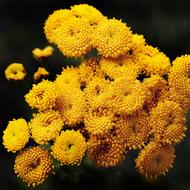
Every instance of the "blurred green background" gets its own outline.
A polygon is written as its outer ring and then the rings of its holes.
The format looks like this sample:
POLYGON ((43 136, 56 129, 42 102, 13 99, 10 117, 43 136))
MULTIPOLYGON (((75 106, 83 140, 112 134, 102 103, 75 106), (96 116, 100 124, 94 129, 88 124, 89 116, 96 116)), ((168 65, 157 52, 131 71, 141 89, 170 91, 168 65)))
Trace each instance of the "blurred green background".
MULTIPOLYGON (((93 5, 110 18, 115 17, 128 23, 134 32, 144 35, 148 43, 159 48, 160 50, 165 52, 172 60, 181 55, 190 53, 190 1, 186 0, 104 0, 100 1, 74 0, 0 0, 0 139, 9 120, 16 118, 23 117, 29 120, 31 116, 30 111, 23 98, 24 94, 28 92, 28 87, 22 83, 18 82, 8 82, 4 76, 4 71, 10 62, 22 62, 25 66, 28 73, 25 81, 30 87, 32 74, 39 66, 44 66, 51 72, 50 79, 54 79, 57 73, 61 73, 61 68, 67 64, 76 64, 76 60, 68 60, 56 49, 54 56, 40 64, 32 58, 31 50, 36 47, 42 48, 48 44, 43 32, 43 26, 44 22, 50 13, 57 9, 64 8, 68 8, 72 5, 82 3, 87 3, 93 5)), ((133 152, 127 155, 127 160, 118 167, 107 169, 99 169, 87 162, 79 167, 63 167, 54 175, 50 176, 46 182, 36 188, 40 190, 57 190, 61 189, 66 190, 78 189, 99 190, 137 190, 141 189, 152 190, 160 189, 175 190, 190 190, 190 131, 188 130, 186 139, 176 147, 176 157, 174 165, 167 176, 159 178, 157 181, 151 182, 146 181, 134 168, 134 159, 137 153, 133 152)), ((30 189, 17 178, 13 171, 13 167, 15 155, 7 152, 0 144, 0 190, 16 189, 17 190, 30 189)), ((190 128, 190 118, 187 123, 190 128)))

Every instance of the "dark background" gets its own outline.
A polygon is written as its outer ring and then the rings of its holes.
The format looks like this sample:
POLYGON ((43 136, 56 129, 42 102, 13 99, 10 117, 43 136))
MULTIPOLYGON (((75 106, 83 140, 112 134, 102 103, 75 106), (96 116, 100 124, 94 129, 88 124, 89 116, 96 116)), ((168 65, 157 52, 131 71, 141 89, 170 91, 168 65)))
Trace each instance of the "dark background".
MULTIPOLYGON (((43 24, 50 13, 57 9, 64 8, 68 8, 72 5, 82 3, 87 3, 93 5, 110 18, 115 17, 122 20, 132 27, 133 31, 144 35, 148 43, 159 48, 160 50, 165 52, 172 60, 181 55, 190 53, 190 1, 186 0, 99 0, 95 1, 75 0, 0 0, 0 139, 8 122, 14 118, 25 117, 28 121, 31 117, 31 113, 23 99, 24 94, 27 93, 32 83, 31 78, 33 73, 39 65, 44 66, 51 72, 50 79, 55 79, 56 73, 60 73, 62 67, 68 64, 76 64, 76 60, 68 60, 56 49, 54 56, 40 64, 32 58, 31 50, 36 47, 42 48, 48 44, 43 32, 43 24), (24 83, 20 82, 10 82, 5 79, 4 74, 5 69, 11 62, 20 62, 24 64, 28 73, 24 83)), ((147 189, 190 190, 190 132, 188 130, 186 139, 176 147, 176 157, 173 168, 169 171, 167 176, 159 178, 157 181, 147 181, 137 173, 134 167, 134 158, 137 152, 129 153, 125 162, 116 168, 106 169, 98 169, 90 164, 84 164, 79 167, 62 167, 56 175, 50 176, 47 181, 35 189, 44 190, 54 189, 58 190, 61 189, 68 190, 72 189, 95 190, 111 190, 126 189, 130 190, 147 189)), ((22 183, 14 174, 13 167, 15 155, 7 152, 0 144, 0 190, 14 189, 18 190, 27 189, 27 186, 22 183)), ((188 127, 190 124, 188 118, 188 127)))

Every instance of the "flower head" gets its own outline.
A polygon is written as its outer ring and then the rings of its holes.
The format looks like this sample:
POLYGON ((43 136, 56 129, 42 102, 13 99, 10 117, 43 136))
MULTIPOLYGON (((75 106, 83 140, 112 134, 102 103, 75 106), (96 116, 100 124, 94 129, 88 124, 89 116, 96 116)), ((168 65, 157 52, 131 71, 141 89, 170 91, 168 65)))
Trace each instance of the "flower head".
POLYGON ((39 146, 35 146, 24 150, 19 153, 16 158, 14 166, 15 173, 25 182, 30 186, 30 185, 35 186, 40 184, 47 178, 49 173, 53 170, 53 166, 52 159, 48 151, 44 149, 39 146))
POLYGON ((59 134, 63 126, 63 121, 62 121, 60 116, 59 113, 52 110, 45 112, 36 114, 32 120, 30 121, 29 126, 31 131, 32 137, 38 144, 42 144, 46 143, 51 140, 54 140, 59 134))
POLYGON ((55 104, 56 96, 57 94, 55 90, 54 83, 47 80, 43 80, 43 81, 37 84, 33 84, 33 86, 31 90, 25 95, 25 99, 28 104, 33 108, 39 109, 39 110, 43 111, 49 109, 51 109, 55 104))
POLYGON ((52 153, 54 157, 58 160, 59 160, 62 165, 71 165, 80 164, 86 150, 86 144, 85 139, 80 132, 72 130, 65 130, 67 131, 63 131, 59 137, 58 136, 53 146, 52 147, 52 153))
POLYGON ((71 10, 73 15, 82 19, 88 23, 90 27, 95 28, 103 21, 106 20, 106 17, 102 15, 103 14, 94 7, 87 4, 80 4, 78 5, 71 6, 71 10))
POLYGON ((40 59, 48 57, 52 55, 54 50, 52 46, 48 46, 43 49, 35 48, 32 52, 33 55, 36 60, 42 60, 40 59))
POLYGON ((180 57, 177 57, 172 63, 172 68, 170 69, 169 80, 170 94, 170 98, 174 101, 180 104, 181 108, 182 106, 184 110, 186 110, 190 109, 190 55, 184 55, 180 57))
POLYGON ((70 57, 80 57, 86 54, 90 51, 92 47, 91 42, 91 29, 87 23, 81 19, 77 18, 73 18, 64 22, 64 24, 60 26, 57 30, 57 37, 55 40, 55 42, 60 50, 65 56, 70 57))
POLYGON ((120 21, 115 19, 110 19, 100 23, 97 28, 94 32, 93 37, 93 46, 98 49, 99 54, 106 58, 110 57, 112 58, 116 58, 125 54, 129 51, 129 46, 131 42, 132 38, 132 35, 130 30, 128 26, 120 21))
POLYGON ((175 150, 173 146, 171 145, 164 145, 158 144, 154 142, 150 142, 144 149, 142 149, 137 159, 136 160, 136 166, 140 173, 146 177, 149 178, 156 178, 161 175, 165 175, 171 167, 172 167, 175 156, 174 154, 175 150))
POLYGON ((12 152, 14 153, 19 150, 23 148, 29 140, 30 135, 29 134, 29 130, 27 122, 23 119, 19 119, 15 120, 15 119, 11 121, 10 120, 7 127, 4 131, 3 140, 3 144, 7 150, 12 152))
POLYGON ((45 77, 49 75, 49 72, 43 67, 38 67, 38 69, 34 74, 33 76, 34 80, 38 80, 42 78, 43 77, 45 77))
POLYGON ((71 11, 67 9, 60 9, 55 11, 50 15, 49 16, 46 21, 44 26, 44 30, 46 37, 50 43, 55 43, 55 41, 57 37, 57 29, 59 29, 62 24, 64 24, 65 21, 69 19, 73 16, 71 11))
POLYGON ((152 127, 152 131, 154 134, 156 139, 160 140, 165 143, 169 143, 171 144, 180 142, 185 136, 185 134, 186 128, 184 127, 185 123, 185 121, 184 110, 175 102, 170 101, 168 100, 163 101, 165 102, 160 102, 157 106, 157 107, 153 109, 151 113, 150 124, 152 127))
POLYGON ((90 158, 91 160, 95 162, 95 164, 99 167, 113 167, 117 165, 123 161, 125 159, 126 149, 125 145, 124 145, 122 140, 118 138, 107 138, 102 136, 98 137, 95 136, 88 141, 87 146, 87 154, 90 158))
POLYGON ((26 74, 26 72, 24 68, 23 64, 19 63, 13 63, 11 64, 7 67, 5 71, 5 75, 8 81, 9 80, 23 80, 26 74))

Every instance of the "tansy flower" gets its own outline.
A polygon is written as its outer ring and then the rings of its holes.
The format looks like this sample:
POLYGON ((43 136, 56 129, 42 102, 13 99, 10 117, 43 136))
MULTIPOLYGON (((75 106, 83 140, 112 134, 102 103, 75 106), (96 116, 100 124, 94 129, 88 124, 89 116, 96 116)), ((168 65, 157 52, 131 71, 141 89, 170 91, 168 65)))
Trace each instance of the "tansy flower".
POLYGON ((149 119, 150 119, 146 113, 144 112, 141 112, 134 114, 131 116, 129 116, 124 119, 126 131, 125 129, 125 138, 128 150, 129 149, 133 149, 142 148, 142 147, 147 141, 150 134, 151 127, 150 127, 149 123, 149 119))
POLYGON ((180 57, 177 57, 172 63, 173 66, 171 67, 169 77, 170 96, 170 98, 174 101, 178 102, 183 109, 188 110, 190 107, 190 55, 184 55, 180 57))
POLYGON ((97 58, 93 57, 94 58, 87 59, 81 63, 81 64, 78 69, 79 75, 80 86, 84 88, 88 87, 87 86, 94 77, 103 78, 104 78, 105 74, 104 73, 101 69, 100 67, 99 60, 97 58))
POLYGON ((116 113, 121 114, 132 114, 141 109, 144 103, 145 99, 145 91, 143 87, 139 81, 137 80, 129 80, 124 77, 120 77, 122 78, 118 78, 110 85, 107 93, 109 98, 108 105, 112 107, 112 109, 114 109, 116 113))
POLYGON ((52 46, 48 46, 43 49, 35 48, 32 52, 33 55, 36 60, 40 60, 44 58, 48 57, 52 55, 54 50, 52 46))
POLYGON ((68 67, 64 69, 63 70, 62 72, 59 76, 58 74, 54 82, 55 83, 55 87, 58 89, 70 88, 74 88, 74 87, 79 89, 80 88, 79 75, 78 69, 77 69, 73 67, 68 67))
POLYGON ((8 81, 9 80, 23 80, 26 74, 26 72, 24 68, 23 64, 19 63, 13 63, 11 64, 7 67, 5 71, 5 75, 8 81))
POLYGON ((58 95, 56 99, 54 110, 56 110, 59 112, 64 123, 70 127, 74 127, 78 124, 80 124, 83 120, 84 115, 86 106, 84 97, 83 93, 80 89, 74 88, 72 88, 68 87, 70 88, 65 88, 62 90, 57 89, 58 93, 58 95))
POLYGON ((49 75, 49 72, 43 67, 38 67, 38 69, 34 74, 33 76, 34 80, 38 80, 42 78, 43 77, 45 77, 49 75))
POLYGON ((84 121, 85 127, 85 129, 89 131, 90 133, 95 134, 103 134, 108 132, 108 130, 109 130, 115 125, 113 121, 112 122, 112 117, 110 116, 102 116, 98 117, 94 116, 91 116, 88 114, 84 121))
POLYGON ((107 19, 106 18, 106 17, 102 15, 103 14, 94 7, 86 4, 81 4, 77 5, 71 6, 71 10, 73 15, 82 19, 88 23, 90 27, 94 28, 92 29, 96 28, 99 23, 107 19))
POLYGON ((71 130, 65 130, 67 131, 63 131, 61 134, 56 140, 52 147, 52 153, 54 157, 58 160, 59 160, 62 165, 73 165, 77 164, 79 165, 82 160, 83 157, 86 150, 86 145, 85 140, 81 133, 77 131, 71 130))
POLYGON ((158 50, 158 49, 153 47, 149 45, 146 45, 144 49, 143 48, 143 52, 139 54, 138 59, 139 64, 141 65, 142 73, 144 73, 148 75, 152 75, 156 74, 157 75, 162 76, 168 73, 171 67, 169 58, 163 53, 158 50))
POLYGON ((97 48, 98 51, 101 56, 108 58, 108 57, 115 58, 116 58, 127 53, 129 51, 129 47, 132 39, 132 35, 130 30, 128 26, 120 21, 115 19, 110 19, 100 23, 97 28, 94 32, 93 37, 93 47, 97 48))
POLYGON ((91 108, 96 108, 100 106, 105 103, 106 98, 105 94, 106 92, 107 94, 106 89, 109 84, 109 81, 105 80, 104 78, 94 77, 93 78, 89 83, 86 88, 84 92, 85 92, 85 98, 87 102, 87 104, 89 104, 91 108))
POLYGON ((27 123, 24 119, 19 119, 15 120, 15 119, 11 121, 9 121, 8 127, 4 130, 3 139, 3 144, 7 150, 12 152, 14 153, 19 150, 23 148, 24 148, 25 144, 29 141, 30 134, 29 136, 29 129, 27 123))
POLYGON ((174 153, 175 151, 174 147, 171 145, 163 145, 155 143, 156 142, 151 142, 143 149, 141 151, 137 159, 136 160, 136 167, 141 174, 148 178, 156 178, 161 175, 165 175, 168 171, 173 165, 173 162, 175 157, 174 153))
POLYGON ((16 158, 14 166, 15 173, 25 182, 30 186, 30 185, 35 186, 40 184, 48 177, 49 173, 53 170, 53 166, 52 159, 48 151, 44 149, 39 146, 35 146, 37 147, 32 147, 24 150, 19 153, 16 158))
POLYGON ((113 59, 106 59, 104 58, 100 60, 100 64, 101 68, 105 73, 108 76, 113 79, 120 78, 118 77, 123 77, 135 80, 140 72, 140 67, 132 62, 126 57, 121 57, 123 58, 113 59))
POLYGON ((146 112, 150 112, 152 108, 157 106, 158 102, 162 102, 168 98, 169 98, 169 90, 168 85, 166 80, 165 80, 161 77, 157 75, 153 75, 149 78, 144 79, 144 80, 142 84, 145 88, 145 102, 143 107, 146 112))
POLYGON ((44 30, 46 37, 50 43, 55 43, 55 41, 57 37, 57 29, 59 29, 61 25, 65 23, 65 21, 66 21, 72 17, 73 15, 72 16, 72 11, 71 11, 67 9, 60 9, 55 11, 50 15, 49 16, 46 21, 44 26, 44 30))
POLYGON ((157 140, 160 140, 165 143, 177 143, 181 141, 185 136, 185 134, 186 128, 184 127, 185 123, 185 121, 184 110, 176 103, 171 101, 165 100, 164 102, 160 102, 157 106, 157 107, 153 109, 151 113, 150 124, 152 127, 152 131, 154 135, 157 140))
POLYGON ((125 159, 126 149, 125 145, 124 145, 122 140, 119 138, 105 138, 101 136, 99 139, 99 137, 91 138, 87 143, 87 154, 92 161, 99 167, 112 167, 116 166, 120 163, 125 159))
POLYGON ((32 137, 38 144, 42 144, 46 143, 51 140, 54 140, 59 134, 63 126, 63 121, 62 121, 60 116, 59 113, 52 110, 43 113, 39 113, 35 115, 33 119, 30 121, 29 126, 31 131, 32 137))
POLYGON ((55 40, 55 42, 60 50, 65 56, 70 57, 80 57, 86 54, 90 51, 92 47, 91 40, 91 29, 88 24, 84 21, 78 18, 73 18, 64 22, 64 24, 60 26, 57 30, 57 37, 55 40))
POLYGON ((43 80, 43 81, 37 84, 33 84, 33 86, 31 90, 25 95, 25 99, 28 104, 33 108, 39 109, 41 111, 48 110, 46 109, 51 109, 55 104, 55 102, 57 94, 55 90, 54 83, 47 80, 43 80))

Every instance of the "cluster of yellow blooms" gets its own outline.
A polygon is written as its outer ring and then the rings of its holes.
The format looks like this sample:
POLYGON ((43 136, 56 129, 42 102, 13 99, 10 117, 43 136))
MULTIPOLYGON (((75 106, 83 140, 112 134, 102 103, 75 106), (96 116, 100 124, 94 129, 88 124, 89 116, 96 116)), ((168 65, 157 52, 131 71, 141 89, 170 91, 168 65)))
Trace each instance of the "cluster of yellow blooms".
MULTIPOLYGON (((129 152, 133 150, 138 150, 139 154, 135 161, 137 170, 144 176, 148 178, 156 178, 161 175, 165 175, 172 166, 175 158, 175 147, 185 136, 186 129, 185 124, 185 115, 190 107, 190 55, 186 55, 176 58, 171 64, 169 58, 157 49, 147 44, 143 35, 133 34, 130 28, 120 20, 106 18, 95 8, 86 4, 72 6, 70 10, 64 9, 56 11, 47 18, 44 29, 47 39, 52 43, 56 44, 60 50, 65 56, 82 58, 79 67, 67 67, 52 81, 45 80, 33 85, 32 89, 25 95, 25 99, 31 108, 38 111, 28 123, 23 119, 11 120, 4 132, 3 143, 6 149, 14 153, 20 151, 17 156, 14 167, 16 174, 24 181, 29 184, 36 185, 42 183, 53 169, 53 158, 57 159, 62 165, 69 165, 80 164, 85 153, 98 167, 113 167, 121 163, 129 152), (24 148, 30 139, 35 141, 36 145, 29 148, 24 148), (87 56, 90 51, 96 48, 99 55, 87 56), (49 143, 50 149, 45 149, 43 145, 49 143)), ((43 52, 35 50, 37 56, 43 52)), ((24 69, 19 67, 18 72, 24 69)))

